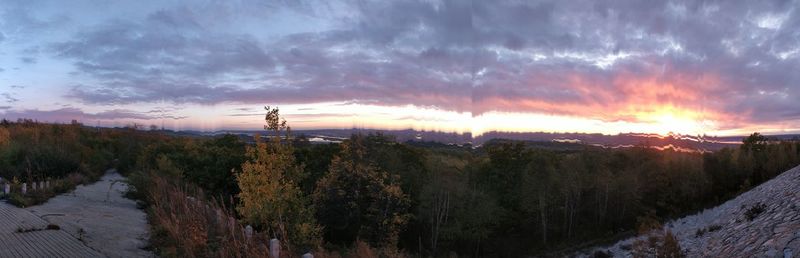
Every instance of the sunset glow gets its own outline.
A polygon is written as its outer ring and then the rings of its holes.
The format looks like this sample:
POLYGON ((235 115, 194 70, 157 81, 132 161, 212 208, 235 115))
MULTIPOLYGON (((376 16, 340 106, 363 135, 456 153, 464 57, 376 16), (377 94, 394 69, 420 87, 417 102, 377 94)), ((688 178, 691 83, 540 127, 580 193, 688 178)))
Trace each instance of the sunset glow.
POLYGON ((160 1, 97 4, 92 1, 77 1, 66 7, 59 1, 6 2, 0 8, 0 118, 27 118, 52 122, 82 121, 86 125, 119 126, 134 123, 183 130, 261 129, 263 106, 279 106, 295 129, 346 128, 408 129, 480 134, 488 131, 618 133, 634 132, 666 134, 713 135, 746 134, 753 131, 769 133, 800 133, 800 80, 795 74, 800 68, 797 33, 800 23, 794 5, 777 3, 701 3, 677 1, 661 1, 634 6, 625 3, 565 2, 546 3, 405 1, 387 3, 380 1, 352 2, 300 1, 297 5, 274 2, 247 3, 160 1))

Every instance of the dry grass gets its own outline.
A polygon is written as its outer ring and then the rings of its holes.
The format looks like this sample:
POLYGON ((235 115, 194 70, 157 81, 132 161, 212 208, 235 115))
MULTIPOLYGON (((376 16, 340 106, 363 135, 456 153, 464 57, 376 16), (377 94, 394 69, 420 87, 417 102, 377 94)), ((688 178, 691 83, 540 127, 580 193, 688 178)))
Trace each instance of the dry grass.
MULTIPOLYGON (((244 225, 239 222, 230 208, 226 207, 216 200, 204 198, 202 190, 188 190, 192 187, 179 186, 162 177, 154 175, 143 176, 130 182, 139 191, 143 190, 147 200, 149 220, 152 227, 151 238, 151 243, 155 252, 163 257, 269 257, 268 245, 270 237, 264 232, 254 232, 250 239, 245 234, 244 225)), ((393 258, 407 257, 406 255, 393 249, 383 248, 374 248, 363 242, 359 241, 352 248, 339 252, 326 250, 319 248, 312 252, 315 258, 363 258, 382 257, 393 258)), ((281 257, 298 257, 302 254, 291 253, 284 248, 281 251, 281 257)))
POLYGON ((217 201, 204 199, 201 191, 195 191, 191 193, 182 187, 175 186, 163 178, 152 175, 151 184, 148 188, 147 194, 150 205, 150 218, 153 229, 153 237, 152 241, 162 256, 171 257, 268 257, 268 250, 267 246, 269 238, 264 234, 255 231, 250 239, 245 235, 244 228, 231 214, 230 210, 220 205, 217 201))

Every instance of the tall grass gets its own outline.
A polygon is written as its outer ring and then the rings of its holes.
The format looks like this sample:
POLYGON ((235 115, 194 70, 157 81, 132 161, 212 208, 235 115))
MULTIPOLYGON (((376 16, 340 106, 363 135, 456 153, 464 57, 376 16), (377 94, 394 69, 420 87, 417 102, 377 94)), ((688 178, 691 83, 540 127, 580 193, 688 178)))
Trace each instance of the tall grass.
POLYGON ((245 234, 244 226, 238 222, 232 214, 231 210, 213 199, 205 199, 202 191, 171 183, 165 178, 154 175, 148 175, 146 179, 138 178, 132 181, 138 192, 144 190, 149 207, 148 212, 149 219, 153 230, 151 240, 160 255, 166 257, 269 257, 268 246, 269 237, 265 233, 254 232, 250 238, 245 234))

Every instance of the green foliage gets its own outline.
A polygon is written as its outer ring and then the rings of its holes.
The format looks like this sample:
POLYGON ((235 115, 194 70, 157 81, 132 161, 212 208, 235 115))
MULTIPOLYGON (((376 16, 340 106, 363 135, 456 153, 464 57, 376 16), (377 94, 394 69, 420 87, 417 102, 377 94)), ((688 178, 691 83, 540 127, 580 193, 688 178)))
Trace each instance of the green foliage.
POLYGON ((77 123, 65 125, 39 123, 29 120, 20 119, 16 122, 3 121, 0 125, 0 178, 13 178, 20 183, 38 182, 48 180, 52 182, 52 187, 46 190, 31 191, 28 195, 12 197, 12 203, 25 206, 34 205, 45 201, 53 196, 71 189, 77 184, 94 181, 103 175, 105 171, 113 166, 115 151, 112 144, 121 138, 116 137, 117 132, 113 129, 93 129, 84 127, 77 123))
MULTIPOLYGON (((367 152, 368 137, 360 135, 355 135, 349 140, 342 143, 339 155, 334 158, 329 168, 329 172, 319 181, 314 196, 314 203, 317 208, 317 218, 324 227, 329 240, 341 243, 351 243, 357 239, 363 240, 373 245, 384 246, 393 246, 397 243, 399 235, 411 216, 408 212, 410 200, 400 187, 400 177, 395 173, 390 173, 378 167, 368 159, 367 152)), ((387 144, 378 142, 373 144, 387 144)))

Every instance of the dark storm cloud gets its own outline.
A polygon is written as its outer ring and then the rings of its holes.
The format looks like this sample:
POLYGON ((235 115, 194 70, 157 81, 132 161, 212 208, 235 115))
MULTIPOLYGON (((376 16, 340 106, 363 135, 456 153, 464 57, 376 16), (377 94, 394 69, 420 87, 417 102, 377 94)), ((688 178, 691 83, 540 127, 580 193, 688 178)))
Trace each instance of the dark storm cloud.
MULTIPOLYGON (((72 61, 77 72, 90 80, 71 89, 70 96, 88 103, 129 103, 162 101, 209 104, 226 103, 307 103, 330 101, 392 105, 411 104, 479 114, 488 111, 540 112, 595 117, 608 120, 629 119, 605 115, 616 109, 651 103, 746 116, 748 120, 763 122, 800 118, 798 111, 800 86, 800 18, 795 1, 726 2, 704 1, 558 1, 533 3, 513 1, 357 1, 340 3, 347 12, 338 14, 335 7, 315 8, 313 3, 299 2, 284 7, 312 17, 326 17, 332 28, 323 31, 290 33, 266 39, 256 31, 241 31, 232 14, 244 16, 271 15, 223 6, 218 9, 222 25, 208 22, 214 11, 186 6, 157 10, 141 19, 120 18, 85 27, 68 40, 49 46, 55 56, 72 61)), ((269 30, 271 23, 255 24, 269 30)))

